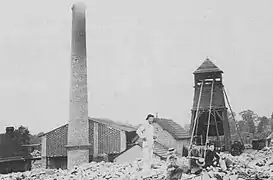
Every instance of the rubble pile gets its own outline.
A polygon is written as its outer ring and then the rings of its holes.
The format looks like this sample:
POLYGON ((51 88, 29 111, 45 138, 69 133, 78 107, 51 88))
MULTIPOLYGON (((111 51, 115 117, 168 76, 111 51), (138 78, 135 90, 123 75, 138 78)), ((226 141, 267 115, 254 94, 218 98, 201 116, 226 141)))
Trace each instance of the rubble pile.
MULTIPOLYGON (((223 157, 227 159, 231 162, 233 162, 228 165, 229 166, 227 170, 224 175, 222 174, 223 179, 227 179, 224 177, 233 177, 245 179, 269 179, 269 178, 273 179, 273 147, 267 147, 262 150, 258 151, 255 151, 250 154, 246 153, 244 153, 239 156, 232 156, 229 154, 222 154, 221 157, 223 157)), ((221 170, 213 169, 215 170, 210 170, 209 173, 214 174, 221 172, 221 170)))
POLYGON ((34 169, 41 169, 43 166, 42 162, 39 160, 33 160, 32 163, 31 167, 32 171, 34 169))
MULTIPOLYGON (((119 164, 104 162, 97 163, 93 162, 75 168, 71 170, 43 169, 33 169, 32 171, 21 173, 13 173, 5 175, 0 175, 0 180, 42 179, 61 180, 75 179, 76 180, 80 179, 85 180, 94 180, 107 179, 112 180, 116 179, 121 180, 136 180, 140 179, 151 180, 161 180, 165 179, 166 175, 166 163, 163 161, 157 161, 154 168, 148 176, 143 174, 142 167, 142 160, 138 160, 133 162, 124 164, 119 164)), ((206 176, 210 179, 221 179, 225 180, 244 179, 250 180, 259 179, 273 179, 273 147, 269 147, 259 151, 255 151, 250 154, 244 153, 239 156, 232 156, 229 154, 222 154, 220 155, 226 159, 227 168, 224 172, 221 168, 210 168, 202 173, 203 177, 206 176)), ((200 176, 183 174, 182 179, 200 179, 200 176)))
MULTIPOLYGON (((40 160, 33 160, 32 163, 32 169, 41 169, 42 168, 42 164, 40 160)), ((41 152, 39 150, 35 150, 31 153, 31 157, 32 156, 35 158, 41 157, 41 152)))
POLYGON ((38 150, 34 150, 31 154, 31 156, 36 157, 40 157, 41 156, 41 152, 38 150))
POLYGON ((135 161, 130 163, 124 164, 117 164, 113 163, 103 162, 98 163, 92 162, 88 164, 85 164, 79 167, 75 167, 73 170, 49 169, 36 169, 32 171, 21 173, 13 173, 5 175, 1 175, 0 178, 2 180, 10 180, 37 179, 60 180, 66 180, 70 179, 81 180, 97 180, 101 179, 118 180, 136 180, 140 179, 153 180, 160 180, 165 178, 165 171, 166 167, 165 167, 163 162, 157 162, 156 167, 149 175, 145 177, 141 170, 142 165, 142 161, 135 161))

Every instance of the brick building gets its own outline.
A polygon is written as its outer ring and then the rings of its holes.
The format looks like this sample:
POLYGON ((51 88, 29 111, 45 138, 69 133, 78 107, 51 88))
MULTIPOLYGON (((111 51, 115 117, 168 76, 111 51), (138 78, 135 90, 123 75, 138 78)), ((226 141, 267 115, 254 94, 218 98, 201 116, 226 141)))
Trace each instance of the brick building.
MULTIPOLYGON (((132 143, 132 141, 136 136, 136 128, 131 126, 115 122, 109 119, 105 119, 89 118, 89 143, 93 146, 90 150, 90 156, 89 161, 98 160, 101 155, 106 154, 108 155, 109 161, 112 161, 113 157, 123 151, 129 148, 132 143)), ((65 147, 67 143, 67 139, 68 123, 47 133, 41 135, 42 141, 41 156, 42 154, 43 167, 48 168, 58 168, 67 169, 67 151, 65 147)))

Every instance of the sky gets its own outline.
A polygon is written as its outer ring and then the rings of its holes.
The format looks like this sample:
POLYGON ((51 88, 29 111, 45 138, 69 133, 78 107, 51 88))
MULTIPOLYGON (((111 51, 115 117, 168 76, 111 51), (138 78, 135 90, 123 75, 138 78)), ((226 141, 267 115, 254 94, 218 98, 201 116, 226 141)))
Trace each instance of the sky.
MULTIPOLYGON (((273 1, 237 0, 221 1, 141 0, 134 1, 122 0, 109 1, 101 0, 84 0, 87 7, 86 23, 88 71, 89 105, 89 117, 107 118, 117 121, 138 124, 143 122, 148 113, 158 113, 159 117, 170 118, 182 125, 189 123, 193 97, 193 73, 208 56, 223 72, 223 81, 233 109, 236 113, 249 108, 261 116, 269 116, 273 111, 273 87, 272 83, 273 73, 273 1)), ((72 14, 71 8, 75 0, 28 0, 24 1, 14 0, 1 2, 0 20, 1 24, 0 33, 0 50, 1 54, 0 69, 0 132, 4 132, 6 126, 16 126, 23 125, 28 127, 31 133, 47 132, 68 122, 69 116, 70 50, 72 14)))

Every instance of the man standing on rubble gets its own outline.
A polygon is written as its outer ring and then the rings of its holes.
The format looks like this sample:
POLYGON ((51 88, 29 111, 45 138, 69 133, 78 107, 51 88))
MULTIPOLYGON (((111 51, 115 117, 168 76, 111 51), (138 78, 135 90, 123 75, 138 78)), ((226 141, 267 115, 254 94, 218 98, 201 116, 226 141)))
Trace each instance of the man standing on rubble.
POLYGON ((144 170, 148 170, 151 168, 153 161, 153 151, 154 139, 156 139, 156 137, 154 133, 154 129, 153 125, 154 121, 154 115, 150 114, 146 117, 146 122, 148 122, 138 128, 137 132, 136 132, 143 141, 142 145, 143 155, 144 166, 144 170))

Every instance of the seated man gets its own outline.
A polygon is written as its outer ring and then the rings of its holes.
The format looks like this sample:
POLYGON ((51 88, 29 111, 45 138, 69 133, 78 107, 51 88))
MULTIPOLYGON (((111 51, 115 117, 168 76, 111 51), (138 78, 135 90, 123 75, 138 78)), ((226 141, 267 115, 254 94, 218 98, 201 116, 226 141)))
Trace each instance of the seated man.
POLYGON ((189 164, 187 159, 185 158, 187 157, 181 157, 181 155, 177 155, 176 153, 176 149, 174 148, 169 148, 168 151, 167 164, 170 164, 170 160, 169 158, 173 156, 177 156, 175 157, 177 158, 176 165, 178 165, 179 168, 182 169, 183 172, 186 173, 189 171, 189 164))
POLYGON ((167 168, 167 176, 166 180, 180 180, 182 176, 182 168, 181 170, 177 164, 176 165, 177 161, 177 157, 175 155, 171 155, 168 159, 169 159, 170 163, 167 168))
POLYGON ((198 150, 199 149, 192 149, 190 155, 191 155, 190 164, 191 173, 193 174, 197 174, 196 175, 201 173, 202 172, 202 168, 205 164, 204 160, 202 159, 204 158, 200 158, 200 154, 198 150))
POLYGON ((206 152, 205 159, 205 167, 204 165, 205 169, 207 167, 213 166, 215 167, 219 165, 220 156, 216 153, 214 144, 213 143, 209 143, 208 146, 208 148, 206 152))

